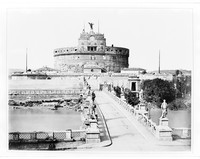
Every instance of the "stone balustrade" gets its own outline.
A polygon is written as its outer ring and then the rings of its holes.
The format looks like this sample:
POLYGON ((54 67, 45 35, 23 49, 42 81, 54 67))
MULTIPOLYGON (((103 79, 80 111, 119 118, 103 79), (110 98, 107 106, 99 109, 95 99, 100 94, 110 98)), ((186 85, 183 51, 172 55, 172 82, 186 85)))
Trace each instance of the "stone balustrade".
POLYGON ((85 139, 86 135, 86 130, 67 130, 65 131, 44 132, 10 132, 9 135, 9 141, 12 142, 37 142, 41 141, 45 142, 52 141, 65 141, 76 140, 76 141, 80 140, 85 139))
MULTIPOLYGON (((172 141, 172 135, 174 134, 178 134, 175 132, 179 131, 181 138, 190 138, 191 136, 191 129, 183 128, 178 129, 176 128, 171 129, 168 125, 168 119, 166 118, 160 118, 160 124, 158 125, 150 119, 149 120, 148 113, 142 106, 138 104, 138 105, 134 107, 130 105, 123 100, 122 100, 112 93, 107 91, 105 91, 108 95, 118 103, 128 112, 133 116, 151 132, 157 139, 162 140, 168 141, 172 141)), ((148 104, 147 102, 146 104, 148 104)))
POLYGON ((178 137, 178 138, 191 139, 191 128, 172 128, 173 132, 172 132, 175 137, 179 136, 178 137))
POLYGON ((85 129, 86 131, 86 135, 85 140, 86 138, 86 143, 99 143, 101 141, 100 138, 100 131, 98 125, 98 113, 97 115, 96 111, 94 107, 94 104, 90 96, 88 96, 84 102, 81 107, 82 111, 81 118, 83 122, 82 129, 85 129))

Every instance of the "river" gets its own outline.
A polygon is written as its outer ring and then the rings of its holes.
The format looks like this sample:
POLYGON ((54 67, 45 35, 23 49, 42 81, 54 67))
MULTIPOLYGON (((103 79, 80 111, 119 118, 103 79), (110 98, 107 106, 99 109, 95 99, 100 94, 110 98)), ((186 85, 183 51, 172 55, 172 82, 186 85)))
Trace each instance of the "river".
POLYGON ((22 132, 39 131, 61 131, 69 129, 79 129, 81 125, 81 116, 79 112, 75 112, 74 110, 70 110, 65 108, 60 108, 57 110, 53 110, 46 108, 23 108, 21 109, 9 109, 9 132, 13 132, 18 131, 22 132))
MULTIPOLYGON (((191 128, 191 111, 189 110, 180 110, 176 111, 168 110, 167 118, 169 119, 169 126, 172 128, 180 128, 182 127, 187 128, 191 128)), ((151 110, 150 116, 152 120, 153 121, 158 125, 159 121, 159 117, 161 116, 161 110, 156 108, 152 109, 151 110)))

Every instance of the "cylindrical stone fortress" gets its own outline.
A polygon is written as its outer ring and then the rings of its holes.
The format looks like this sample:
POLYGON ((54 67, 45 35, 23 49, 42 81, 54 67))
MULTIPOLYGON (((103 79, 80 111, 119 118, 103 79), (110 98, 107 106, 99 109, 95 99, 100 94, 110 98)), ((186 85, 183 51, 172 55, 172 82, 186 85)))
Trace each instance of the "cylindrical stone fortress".
MULTIPOLYGON (((54 50, 54 61, 55 61, 54 65, 55 69, 68 72, 84 72, 84 66, 92 65, 93 66, 97 66, 94 68, 98 68, 101 69, 101 72, 119 72, 124 68, 128 68, 129 64, 128 66, 129 49, 120 47, 108 46, 106 46, 106 39, 104 38, 104 34, 96 33, 94 32, 92 28, 91 27, 91 31, 89 33, 84 30, 83 31, 80 35, 80 37, 78 41, 78 46, 76 47, 69 47, 59 48, 54 50)), ((91 72, 93 72, 93 70, 91 67, 91 72)))

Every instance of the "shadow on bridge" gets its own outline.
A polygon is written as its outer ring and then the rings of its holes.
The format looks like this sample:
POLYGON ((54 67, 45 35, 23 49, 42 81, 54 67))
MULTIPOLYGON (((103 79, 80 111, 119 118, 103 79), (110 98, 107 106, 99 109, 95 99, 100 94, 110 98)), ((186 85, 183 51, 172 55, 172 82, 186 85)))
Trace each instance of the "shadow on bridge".
POLYGON ((118 117, 114 118, 111 118, 105 119, 106 122, 111 120, 120 119, 125 119, 127 117, 118 117))
POLYGON ((126 136, 135 136, 135 134, 131 133, 126 133, 124 134, 112 136, 110 137, 113 139, 114 139, 126 136))

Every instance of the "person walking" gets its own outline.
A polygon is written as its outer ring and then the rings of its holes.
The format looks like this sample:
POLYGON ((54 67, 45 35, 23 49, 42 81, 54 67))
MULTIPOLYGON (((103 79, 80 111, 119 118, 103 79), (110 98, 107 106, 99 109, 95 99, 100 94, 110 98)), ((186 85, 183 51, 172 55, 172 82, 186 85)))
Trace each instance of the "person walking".
POLYGON ((78 100, 78 103, 82 104, 83 102, 83 94, 80 94, 80 96, 78 100))
POLYGON ((93 103, 94 103, 96 96, 93 90, 92 95, 92 99, 93 103))

